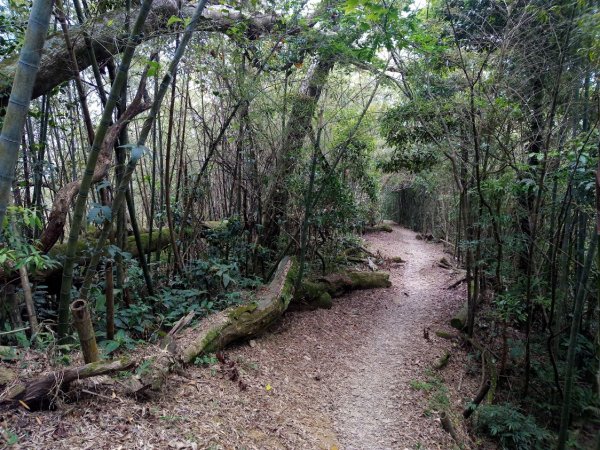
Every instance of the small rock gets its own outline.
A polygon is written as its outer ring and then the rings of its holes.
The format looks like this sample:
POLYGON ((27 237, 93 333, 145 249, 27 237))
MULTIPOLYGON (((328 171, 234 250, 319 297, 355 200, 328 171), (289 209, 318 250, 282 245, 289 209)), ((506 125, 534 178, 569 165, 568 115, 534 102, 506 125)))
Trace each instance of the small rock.
POLYGON ((255 340, 251 339, 250 341, 249 339, 249 345, 252 349, 253 348, 257 345, 256 344, 255 340))

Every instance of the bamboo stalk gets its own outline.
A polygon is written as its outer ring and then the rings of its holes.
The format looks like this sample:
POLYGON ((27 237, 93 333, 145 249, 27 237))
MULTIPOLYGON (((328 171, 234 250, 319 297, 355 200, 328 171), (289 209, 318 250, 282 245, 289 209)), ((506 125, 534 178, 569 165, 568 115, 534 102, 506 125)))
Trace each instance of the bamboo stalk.
POLYGON ((35 82, 43 46, 48 28, 52 9, 52 0, 35 0, 32 7, 28 24, 15 75, 0 137, 0 228, 9 202, 10 193, 13 182, 15 168, 18 160, 20 143, 35 82))
POLYGON ((19 273, 21 281, 26 306, 30 325, 33 334, 35 335, 39 330, 39 326, 35 309, 31 287, 29 281, 28 273, 26 268, 23 264, 19 269, 19 273))
POLYGON ((89 311, 87 301, 79 299, 72 303, 70 309, 72 314, 74 327, 77 331, 84 359, 86 364, 98 361, 99 359, 98 349, 89 311))
POLYGON ((71 298, 71 291, 78 239, 85 212, 87 200, 94 171, 102 145, 112 119, 112 114, 120 95, 124 83, 126 79, 135 50, 140 41, 140 34, 151 7, 153 0, 144 0, 141 6, 133 28, 128 38, 126 46, 116 78, 113 84, 90 150, 74 210, 69 236, 62 280, 59 304, 58 336, 61 340, 68 332, 69 306, 71 298))
MULTIPOLYGON (((180 44, 176 52, 162 81, 149 114, 145 120, 137 142, 137 148, 140 149, 144 147, 147 138, 151 130, 165 95, 172 79, 177 70, 179 62, 183 56, 186 47, 193 34, 207 1, 208 0, 201 0, 198 4, 191 21, 186 27, 180 44)), ((142 154, 139 152, 132 156, 126 167, 113 199, 111 219, 106 221, 93 251, 90 263, 86 271, 83 285, 80 293, 83 298, 87 296, 91 282, 100 258, 102 248, 109 234, 112 223, 115 217, 114 211, 118 211, 125 200, 126 194, 131 176, 142 154)))

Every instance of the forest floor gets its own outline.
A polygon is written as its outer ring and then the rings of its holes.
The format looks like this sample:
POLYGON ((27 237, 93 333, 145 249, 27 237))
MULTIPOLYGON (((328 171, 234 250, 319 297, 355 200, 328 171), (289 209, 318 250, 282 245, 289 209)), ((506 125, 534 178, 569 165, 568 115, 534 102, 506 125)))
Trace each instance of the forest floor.
POLYGON ((370 249, 387 257, 401 257, 406 263, 389 265, 392 288, 354 292, 335 301, 332 309, 289 313, 265 336, 228 349, 226 353, 240 371, 242 383, 231 381, 217 362, 207 360, 207 367, 190 367, 183 373, 171 377, 162 392, 148 401, 140 402, 120 394, 119 384, 104 376, 85 381, 77 403, 62 403, 57 411, 32 413, 16 410, 0 420, 5 439, 9 430, 19 438, 15 448, 92 449, 269 449, 282 448, 305 449, 455 449, 454 440, 441 427, 438 410, 446 407, 466 448, 475 448, 458 419, 465 402, 477 392, 480 377, 466 373, 467 355, 455 342, 436 337, 435 330, 449 330, 448 321, 464 300, 464 286, 450 290, 446 288, 465 273, 437 265, 441 258, 451 259, 440 245, 418 240, 413 232, 394 226, 391 233, 380 232, 364 236, 370 249), (445 352, 451 353, 449 364, 439 372, 431 369, 445 352))

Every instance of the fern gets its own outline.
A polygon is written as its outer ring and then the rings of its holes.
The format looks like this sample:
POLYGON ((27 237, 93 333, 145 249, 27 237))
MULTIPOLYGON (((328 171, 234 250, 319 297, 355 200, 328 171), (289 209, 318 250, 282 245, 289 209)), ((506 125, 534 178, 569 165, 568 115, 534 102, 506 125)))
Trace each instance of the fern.
POLYGON ((549 448, 549 443, 551 435, 548 431, 538 425, 533 417, 524 415, 514 406, 510 404, 502 405, 484 405, 479 408, 476 421, 477 428, 491 437, 499 441, 502 449, 511 450, 540 450, 549 448))

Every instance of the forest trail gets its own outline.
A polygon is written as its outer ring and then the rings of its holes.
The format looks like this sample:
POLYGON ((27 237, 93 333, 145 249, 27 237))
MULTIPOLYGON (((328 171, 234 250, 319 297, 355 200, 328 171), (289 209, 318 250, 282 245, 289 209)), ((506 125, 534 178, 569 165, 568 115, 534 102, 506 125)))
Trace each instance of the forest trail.
MULTIPOLYGON (((191 367, 184 373, 172 376, 162 392, 151 400, 142 403, 121 395, 109 379, 86 380, 78 403, 61 405, 60 411, 29 413, 18 410, 8 421, 25 431, 21 448, 184 449, 390 449, 451 449, 454 445, 448 434, 442 430, 437 414, 424 414, 428 407, 427 393, 411 388, 411 382, 427 379, 425 373, 452 344, 436 336, 434 330, 447 329, 449 319, 465 297, 462 291, 445 289, 459 275, 456 271, 440 268, 437 263, 444 255, 441 245, 416 240, 414 232, 393 225, 393 233, 379 232, 365 236, 370 249, 387 257, 401 256, 406 263, 381 268, 391 272, 392 288, 357 291, 336 300, 332 309, 289 313, 264 337, 230 348, 226 353, 239 370, 245 388, 232 381, 215 361, 209 367, 191 367), (430 340, 424 339, 424 327, 431 327, 430 340)), ((475 392, 477 380, 461 377, 465 363, 463 351, 453 351, 450 363, 440 374, 448 388, 454 406, 460 408, 462 401, 455 392, 457 384, 462 386, 462 394, 475 392)))
MULTIPOLYGON (((440 353, 436 345, 424 338, 424 328, 431 328, 430 337, 438 329, 446 324, 455 307, 446 289, 449 284, 449 272, 436 264, 444 255, 441 246, 416 239, 414 232, 395 226, 393 233, 378 233, 367 237, 371 250, 380 252, 386 258, 401 256, 406 262, 403 268, 394 267, 390 268, 391 288, 370 293, 380 305, 368 315, 367 328, 358 337, 356 351, 347 358, 347 368, 336 383, 339 388, 335 424, 342 447, 350 449, 369 449, 402 448, 420 443, 428 448, 451 448, 452 442, 436 423, 423 416, 422 408, 415 392, 410 386, 411 381, 423 379, 423 372, 440 353)), ((351 301, 361 301, 365 293, 353 293, 351 301)))

